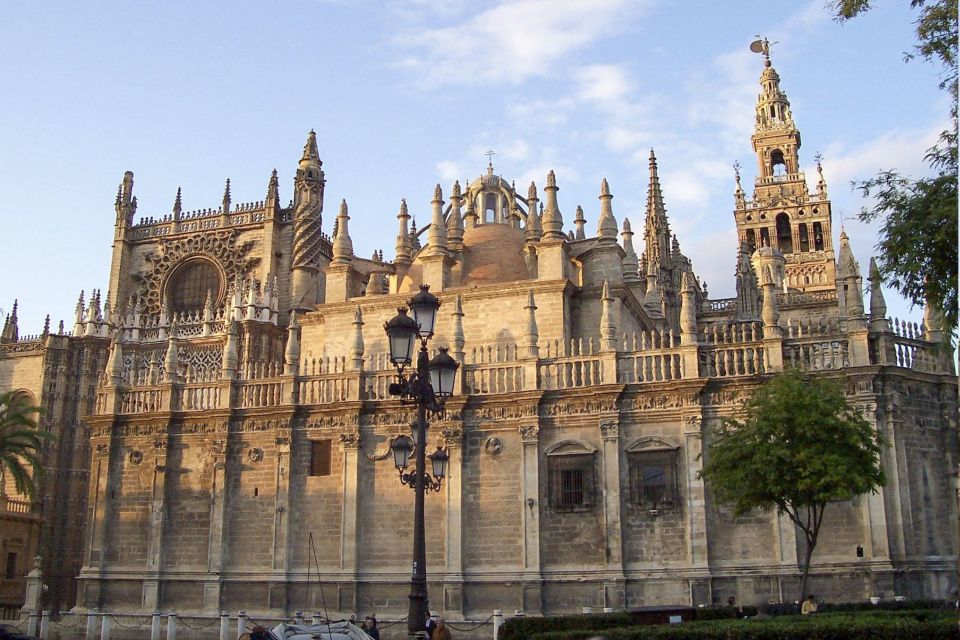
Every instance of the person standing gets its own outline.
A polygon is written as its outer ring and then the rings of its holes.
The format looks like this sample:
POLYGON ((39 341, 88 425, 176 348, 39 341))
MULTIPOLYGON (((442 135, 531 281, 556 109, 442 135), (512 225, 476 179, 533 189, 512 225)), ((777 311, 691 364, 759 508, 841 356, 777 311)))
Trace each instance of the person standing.
POLYGON ((803 603, 801 609, 801 615, 809 615, 813 614, 817 612, 817 605, 814 594, 810 594, 803 603))
POLYGON ((363 627, 364 631, 374 640, 380 640, 379 630, 377 626, 377 621, 374 615, 370 615, 366 617, 364 626, 363 627))
POLYGON ((446 626, 444 618, 441 617, 437 619, 436 626, 431 635, 431 640, 452 640, 452 635, 448 627, 446 626))

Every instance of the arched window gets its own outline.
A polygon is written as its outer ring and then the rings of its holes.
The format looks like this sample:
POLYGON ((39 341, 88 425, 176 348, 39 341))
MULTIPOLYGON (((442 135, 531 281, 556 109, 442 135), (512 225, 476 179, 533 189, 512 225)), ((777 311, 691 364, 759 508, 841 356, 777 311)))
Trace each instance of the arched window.
POLYGON ((496 216, 497 206, 497 199, 495 194, 489 193, 484 196, 484 209, 483 222, 488 223, 497 222, 496 216))
POLYGON ((784 211, 776 216, 776 224, 777 244, 780 251, 785 254, 793 253, 792 238, 792 231, 789 217, 784 211))
POLYGON ((756 240, 755 231, 752 229, 748 229, 746 232, 746 242, 749 247, 751 254, 756 250, 756 240))
POLYGON ((208 260, 200 258, 189 260, 178 267, 169 278, 166 288, 166 298, 170 311, 178 313, 188 311, 197 311, 203 309, 208 291, 209 291, 215 304, 220 298, 223 286, 220 271, 213 263, 208 260))
POLYGON ((800 248, 800 252, 805 252, 809 251, 809 239, 807 227, 806 223, 800 223, 798 226, 798 232, 800 248))
POLYGON ((787 174, 787 168, 783 152, 780 150, 774 150, 771 154, 771 166, 772 174, 776 176, 781 176, 787 174))
POLYGON ((770 247, 769 229, 765 227, 760 229, 760 243, 761 247, 770 247))
POLYGON ((822 251, 824 248, 824 242, 823 235, 822 226, 820 222, 814 222, 813 225, 814 243, 814 247, 816 251, 822 251))

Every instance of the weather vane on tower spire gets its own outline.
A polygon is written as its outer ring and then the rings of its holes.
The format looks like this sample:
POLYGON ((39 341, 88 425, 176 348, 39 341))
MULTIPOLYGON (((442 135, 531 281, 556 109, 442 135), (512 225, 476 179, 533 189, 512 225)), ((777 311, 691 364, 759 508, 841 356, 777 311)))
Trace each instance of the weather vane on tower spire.
POLYGON ((750 51, 756 53, 761 53, 764 58, 764 65, 767 67, 771 66, 770 56, 769 53, 771 44, 778 44, 775 42, 770 44, 767 38, 763 38, 757 33, 755 40, 750 45, 750 51))

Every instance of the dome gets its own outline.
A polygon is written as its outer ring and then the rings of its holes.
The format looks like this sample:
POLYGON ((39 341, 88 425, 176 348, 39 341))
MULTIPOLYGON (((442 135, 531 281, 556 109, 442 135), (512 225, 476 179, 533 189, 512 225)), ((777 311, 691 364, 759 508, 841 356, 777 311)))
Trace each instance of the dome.
POLYGON ((529 279, 530 276, 522 252, 524 244, 524 236, 521 231, 510 226, 501 224, 484 224, 465 230, 464 239, 462 282, 463 286, 472 286, 529 279))

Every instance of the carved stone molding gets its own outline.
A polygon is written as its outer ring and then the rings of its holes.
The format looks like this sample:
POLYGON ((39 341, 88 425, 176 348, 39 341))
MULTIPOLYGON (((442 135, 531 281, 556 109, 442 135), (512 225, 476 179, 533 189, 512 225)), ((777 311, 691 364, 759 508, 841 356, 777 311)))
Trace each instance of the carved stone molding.
POLYGON ((165 453, 167 446, 167 441, 164 439, 155 439, 153 443, 154 449, 160 452, 165 453))
POLYGON ((361 435, 357 430, 352 432, 344 432, 339 434, 339 441, 345 449, 359 449, 361 442, 361 435))
POLYGON ((620 430, 620 425, 618 421, 605 420, 600 422, 599 426, 603 440, 616 440, 619 438, 620 430))
POLYGON ((215 455, 220 456, 224 455, 226 451, 226 440, 221 439, 217 439, 212 441, 211 446, 211 450, 215 455))
POLYGON ((290 437, 284 436, 278 436, 275 440, 275 444, 279 447, 285 447, 283 446, 289 447, 291 442, 290 437))
MULTIPOLYGON (((201 257, 208 259, 217 265, 222 271, 225 280, 221 296, 225 298, 227 287, 238 277, 249 273, 260 261, 260 257, 252 257, 248 255, 256 244, 252 239, 238 244, 238 233, 236 228, 217 232, 205 232, 192 235, 163 240, 159 245, 158 250, 147 254, 145 258, 148 264, 148 269, 134 276, 142 282, 145 290, 144 297, 146 312, 153 314, 159 313, 164 288, 171 273, 187 259, 201 257)), ((214 301, 218 304, 222 301, 214 301)))
POLYGON ((535 402, 531 404, 514 404, 503 406, 483 406, 472 408, 464 412, 463 418, 472 421, 480 421, 485 420, 489 421, 515 419, 536 416, 537 414, 537 406, 535 402))
POLYGON ((496 437, 489 437, 484 444, 484 451, 491 456, 499 455, 502 451, 503 445, 502 441, 496 437))
POLYGON ((530 425, 528 426, 520 426, 519 431, 523 444, 536 444, 539 439, 540 427, 537 425, 530 425))
POLYGON ((702 429, 702 417, 698 415, 691 415, 689 416, 685 416, 683 420, 685 433, 700 433, 702 429))
POLYGON ((106 443, 97 443, 95 447, 96 454, 103 456, 109 452, 109 445, 106 443))
POLYGON ((462 446, 463 438, 463 430, 459 428, 454 427, 441 430, 440 439, 443 446, 450 447, 458 447, 462 446))
POLYGON ((541 408, 540 416, 552 416, 597 414, 617 411, 617 399, 614 395, 604 397, 595 397, 571 399, 561 399, 545 405, 541 408))

